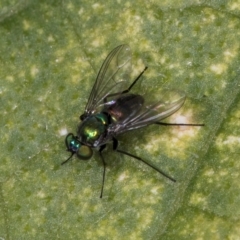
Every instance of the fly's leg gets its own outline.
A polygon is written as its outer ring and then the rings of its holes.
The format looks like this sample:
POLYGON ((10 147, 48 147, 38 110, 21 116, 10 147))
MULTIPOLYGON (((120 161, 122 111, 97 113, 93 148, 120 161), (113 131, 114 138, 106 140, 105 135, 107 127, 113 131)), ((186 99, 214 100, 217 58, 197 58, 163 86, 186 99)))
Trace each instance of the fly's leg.
POLYGON ((158 122, 153 123, 156 124, 166 126, 205 126, 205 124, 191 124, 177 123, 168 123, 158 122))
POLYGON ((102 151, 105 149, 106 145, 107 144, 103 145, 102 145, 99 150, 99 154, 101 158, 103 165, 104 169, 103 171, 102 186, 101 191, 100 198, 102 198, 103 194, 104 185, 105 181, 106 164, 106 163, 102 155, 102 151))
POLYGON ((70 157, 68 159, 61 163, 61 165, 62 165, 66 163, 73 157, 74 153, 72 152, 70 157))
POLYGON ((130 87, 122 92, 122 94, 127 93, 131 90, 131 89, 141 77, 148 68, 147 65, 144 69, 138 76, 130 86, 130 87))
POLYGON ((176 182, 176 180, 164 172, 153 165, 149 163, 141 158, 135 155, 129 153, 122 150, 118 149, 118 140, 114 138, 113 139, 113 150, 114 150, 118 152, 131 157, 144 163, 150 167, 155 170, 159 173, 173 182, 176 182))
POLYGON ((108 102, 107 101, 107 98, 115 96, 122 94, 128 93, 131 89, 141 77, 143 74, 148 68, 149 67, 145 67, 144 69, 133 82, 129 87, 129 88, 121 92, 111 94, 107 95, 104 99, 104 103, 108 102))
POLYGON ((155 122, 154 124, 166 126, 205 126, 205 124, 191 124, 177 123, 167 123, 159 122, 155 122))
MULTIPOLYGON (((107 98, 120 95, 123 94, 128 93, 131 89, 136 83, 147 69, 149 67, 145 67, 144 69, 133 82, 129 87, 129 88, 121 92, 110 94, 106 96, 103 100, 104 103, 107 103, 107 98)), ((83 121, 86 117, 86 113, 85 113, 80 116, 80 120, 83 121)))

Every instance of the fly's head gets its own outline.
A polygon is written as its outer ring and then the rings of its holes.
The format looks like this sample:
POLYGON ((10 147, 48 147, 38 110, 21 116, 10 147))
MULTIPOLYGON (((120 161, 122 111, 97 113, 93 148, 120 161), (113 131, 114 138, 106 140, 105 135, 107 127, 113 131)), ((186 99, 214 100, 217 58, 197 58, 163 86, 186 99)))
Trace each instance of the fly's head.
POLYGON ((66 143, 67 151, 71 152, 72 154, 69 159, 68 159, 64 162, 62 164, 69 160, 74 154, 76 154, 78 158, 82 159, 83 160, 87 160, 91 158, 93 154, 92 148, 81 143, 76 136, 75 136, 71 133, 70 133, 66 136, 65 143, 66 143))

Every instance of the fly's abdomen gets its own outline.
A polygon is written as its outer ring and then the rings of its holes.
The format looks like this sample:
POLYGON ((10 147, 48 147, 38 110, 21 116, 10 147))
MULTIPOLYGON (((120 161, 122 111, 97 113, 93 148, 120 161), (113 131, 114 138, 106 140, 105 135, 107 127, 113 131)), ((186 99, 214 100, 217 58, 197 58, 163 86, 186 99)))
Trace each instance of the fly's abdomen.
POLYGON ((123 95, 123 96, 118 98, 115 102, 115 103, 110 106, 110 107, 106 109, 106 111, 111 117, 113 122, 117 123, 118 122, 123 122, 130 118, 131 118, 139 113, 142 107, 144 102, 144 98, 140 95, 134 94, 128 94, 127 95, 123 95))

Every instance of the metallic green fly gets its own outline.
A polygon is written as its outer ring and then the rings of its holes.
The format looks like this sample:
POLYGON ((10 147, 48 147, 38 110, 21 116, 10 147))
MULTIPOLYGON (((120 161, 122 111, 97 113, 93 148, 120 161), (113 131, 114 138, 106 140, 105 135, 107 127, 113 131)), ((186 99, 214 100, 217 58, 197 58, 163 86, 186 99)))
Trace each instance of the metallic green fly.
POLYGON ((140 78, 147 68, 147 66, 130 85, 128 81, 131 70, 131 51, 129 45, 120 45, 111 51, 103 63, 93 86, 84 112, 80 117, 81 122, 79 124, 76 137, 72 132, 68 134, 65 140, 67 151, 71 152, 70 157, 61 164, 64 164, 75 155, 82 160, 87 160, 91 158, 93 154, 93 148, 97 148, 103 164, 103 174, 100 198, 102 198, 105 179, 106 165, 102 152, 106 148, 106 144, 113 143, 113 150, 131 157, 144 163, 175 183, 176 180, 151 164, 139 157, 125 151, 118 149, 118 143, 117 136, 128 131, 144 127, 151 124, 168 125, 203 126, 203 124, 179 124, 163 123, 159 121, 168 117, 181 108, 186 98, 184 93, 180 92, 171 92, 170 97, 158 99, 157 101, 147 103, 142 95, 129 93, 130 91, 140 78))

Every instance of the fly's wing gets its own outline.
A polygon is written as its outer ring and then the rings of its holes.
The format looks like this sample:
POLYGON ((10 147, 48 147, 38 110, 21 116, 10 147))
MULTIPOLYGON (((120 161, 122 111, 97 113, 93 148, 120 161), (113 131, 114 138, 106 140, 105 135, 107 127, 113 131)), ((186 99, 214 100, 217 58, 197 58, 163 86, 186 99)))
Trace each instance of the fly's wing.
POLYGON ((86 106, 84 115, 85 117, 91 114, 93 114, 100 105, 104 105, 104 99, 108 96, 112 94, 117 97, 121 94, 122 91, 126 90, 127 81, 129 77, 131 69, 131 48, 127 45, 120 45, 111 51, 103 63, 97 77, 93 87, 86 106))
POLYGON ((186 98, 184 93, 182 92, 168 91, 162 95, 162 99, 158 101, 151 103, 144 103, 141 110, 138 115, 133 116, 132 118, 128 119, 128 121, 123 124, 116 124, 112 129, 115 133, 116 134, 122 133, 130 130, 143 127, 160 121, 168 117, 174 113, 181 108, 181 107, 184 103, 185 99, 186 98))

